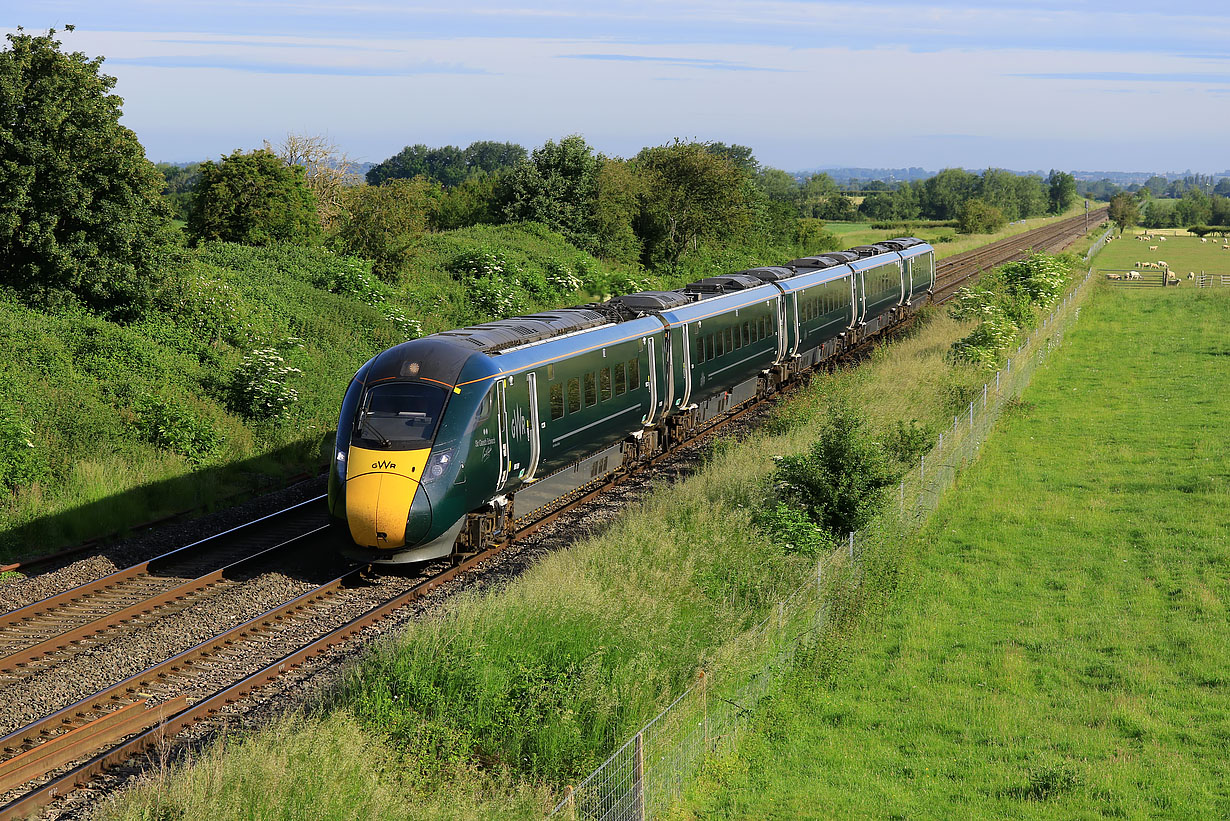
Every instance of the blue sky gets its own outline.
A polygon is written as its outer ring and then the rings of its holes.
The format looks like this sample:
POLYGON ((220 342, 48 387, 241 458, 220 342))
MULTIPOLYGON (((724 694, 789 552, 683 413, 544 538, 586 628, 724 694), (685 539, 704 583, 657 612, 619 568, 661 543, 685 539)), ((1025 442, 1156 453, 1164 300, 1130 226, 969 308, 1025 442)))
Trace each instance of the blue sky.
POLYGON ((126 116, 154 160, 193 160, 280 141, 287 133, 326 134, 356 159, 380 161, 410 143, 465 145, 476 139, 512 140, 531 147, 576 132, 604 153, 624 156, 679 136, 749 144, 763 163, 791 170, 841 165, 1041 169, 1221 171, 1230 167, 1230 20, 1224 1, 1195 0, 1168 8, 1155 0, 860 2, 625 0, 598 3, 479 0, 344 3, 319 0, 138 2, 0 1, 0 25, 36 31, 71 23, 78 29, 63 35, 65 48, 106 56, 105 71, 117 77, 126 116))

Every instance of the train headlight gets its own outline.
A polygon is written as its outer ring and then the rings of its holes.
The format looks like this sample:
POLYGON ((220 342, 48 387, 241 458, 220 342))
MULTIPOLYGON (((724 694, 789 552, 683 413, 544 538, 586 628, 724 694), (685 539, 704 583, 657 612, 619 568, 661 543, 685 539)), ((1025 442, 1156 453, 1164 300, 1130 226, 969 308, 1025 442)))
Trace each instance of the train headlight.
POLYGON ((447 449, 435 452, 431 455, 425 466, 423 474, 422 483, 429 483, 441 477, 451 464, 452 450, 447 449))
POLYGON ((339 480, 345 481, 346 476, 347 461, 345 451, 339 450, 336 453, 336 469, 339 480))

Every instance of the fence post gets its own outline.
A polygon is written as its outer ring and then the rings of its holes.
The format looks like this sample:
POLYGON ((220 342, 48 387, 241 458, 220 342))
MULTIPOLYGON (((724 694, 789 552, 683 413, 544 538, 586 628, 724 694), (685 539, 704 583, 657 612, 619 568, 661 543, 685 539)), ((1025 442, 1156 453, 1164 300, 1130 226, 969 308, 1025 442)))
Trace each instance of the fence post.
POLYGON ((704 727, 704 733, 705 751, 707 755, 710 752, 709 729, 707 705, 707 678, 703 668, 698 675, 698 683, 700 688, 702 704, 704 727))
POLYGON ((900 484, 900 502, 901 512, 904 516, 904 481, 902 480, 900 484))
POLYGON ((571 785, 565 786, 564 798, 566 813, 565 817, 570 821, 575 821, 576 815, 575 794, 574 789, 571 785))
POLYGON ((634 741, 633 804, 632 808, 634 821, 645 821, 645 801, 643 777, 644 773, 644 761, 643 738, 642 732, 637 732, 634 741))
POLYGON ((943 432, 940 432, 937 447, 937 451, 942 451, 943 447, 943 432))
POLYGON ((925 481, 925 453, 920 455, 920 483, 925 481))
POLYGON ((974 406, 974 402, 971 401, 969 404, 969 424, 972 431, 973 424, 974 406))
POLYGON ((985 411, 987 404, 988 388, 988 384, 984 383, 984 387, 982 399, 982 406, 985 411))
POLYGON ((849 554, 852 561, 854 558, 854 533, 852 530, 849 534, 849 554))
POLYGON ((1000 377, 1001 373, 998 369, 995 376, 996 384, 996 389, 997 395, 1000 391, 1000 377))

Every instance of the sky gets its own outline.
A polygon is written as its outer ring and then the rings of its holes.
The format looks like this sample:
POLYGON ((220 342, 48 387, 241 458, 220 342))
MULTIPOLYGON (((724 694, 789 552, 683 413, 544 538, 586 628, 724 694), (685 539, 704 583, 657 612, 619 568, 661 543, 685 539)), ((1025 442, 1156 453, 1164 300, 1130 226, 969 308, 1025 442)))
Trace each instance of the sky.
POLYGON ((1037 170, 1220 171, 1230 168, 1230 18, 1223 0, 1189 0, 1174 6, 1152 0, 1043 0, 803 2, 747 0, 436 0, 333 2, 326 0, 161 0, 0 0, 0 27, 36 32, 73 23, 77 30, 62 33, 63 49, 105 57, 103 72, 116 76, 125 116, 154 161, 193 161, 278 142, 289 133, 327 136, 356 161, 380 162, 411 143, 466 145, 480 139, 518 142, 528 148, 577 132, 602 153, 624 157, 679 137, 751 145, 762 164, 790 170, 850 166, 1037 170))

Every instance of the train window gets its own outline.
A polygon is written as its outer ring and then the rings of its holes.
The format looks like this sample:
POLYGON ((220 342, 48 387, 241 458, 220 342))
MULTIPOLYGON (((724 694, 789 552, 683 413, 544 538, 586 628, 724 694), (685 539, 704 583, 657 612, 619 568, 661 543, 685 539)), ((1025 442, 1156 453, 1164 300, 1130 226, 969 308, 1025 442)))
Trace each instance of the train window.
POLYGON ((589 372, 584 375, 584 399, 586 407, 591 407, 597 403, 596 378, 594 372, 589 372))
POLYGON ((568 390, 568 411, 570 414, 579 412, 581 408, 581 402, 579 381, 578 377, 567 380, 568 390))
POLYGON ((625 372, 625 368, 624 363, 620 362, 615 364, 614 369, 614 391, 616 396, 624 394, 626 389, 625 372))
POLYGON ((475 418, 476 422, 480 422, 489 418, 493 403, 493 391, 488 391, 481 401, 475 418))
POLYGON ((753 343, 759 341, 758 330, 759 320, 752 320, 750 323, 750 341, 753 343))
POLYGON ((603 367, 599 374, 599 378, 600 400, 605 401, 610 399, 612 395, 611 378, 611 371, 609 367, 603 367))
POLYGON ((373 387, 367 393, 356 418, 354 439, 361 448, 402 448, 412 443, 431 442, 447 396, 441 388, 416 382, 392 382, 373 387))
POLYGON ((705 360, 710 361, 714 359, 716 354, 715 352, 714 335, 710 334, 705 337, 705 360))
POLYGON ((564 416, 564 408, 563 385, 558 383, 550 386, 550 416, 551 420, 558 420, 564 416))
POLYGON ((761 337, 766 338, 770 335, 769 318, 767 317, 761 317, 761 337))
POLYGON ((751 336, 750 323, 745 320, 742 327, 742 332, 743 344, 747 345, 751 343, 751 336))
POLYGON ((728 327, 725 331, 726 348, 727 352, 732 352, 735 350, 733 329, 728 327))
POLYGON ((733 337, 733 347, 736 351, 742 347, 742 340, 740 330, 737 323, 732 329, 733 337))
POLYGON ((554 378, 554 364, 550 362, 547 366, 547 377, 548 381, 552 381, 554 378))
POLYGON ((633 359, 628 362, 627 375, 629 386, 629 390, 634 390, 641 387, 639 377, 639 360, 633 359))
POLYGON ((704 354, 704 337, 697 336, 696 341, 696 348, 693 357, 693 364, 701 364, 705 361, 704 354))

